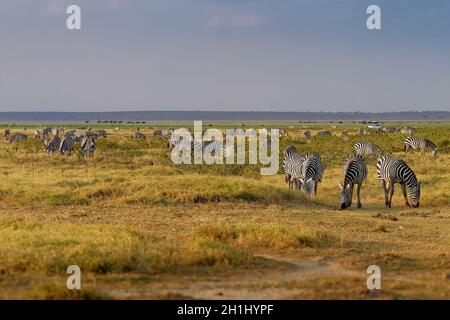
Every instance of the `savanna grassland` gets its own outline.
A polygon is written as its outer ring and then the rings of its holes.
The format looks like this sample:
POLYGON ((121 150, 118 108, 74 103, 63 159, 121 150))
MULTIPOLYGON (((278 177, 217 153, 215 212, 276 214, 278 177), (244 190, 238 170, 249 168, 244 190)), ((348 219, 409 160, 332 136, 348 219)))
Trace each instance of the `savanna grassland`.
MULTIPOLYGON (((45 154, 42 141, 31 138, 16 145, 0 139, 0 299, 168 299, 197 298, 226 299, 369 299, 450 298, 450 123, 419 123, 417 135, 431 140, 439 146, 439 157, 403 152, 404 134, 358 135, 356 125, 344 124, 332 128, 333 137, 314 138, 309 142, 302 138, 303 131, 331 128, 330 124, 284 124, 267 126, 287 129, 290 135, 281 139, 281 149, 292 143, 300 153, 318 152, 322 157, 326 170, 315 199, 307 198, 300 192, 287 189, 281 167, 278 175, 261 177, 258 165, 173 165, 164 138, 152 137, 153 125, 141 125, 141 131, 147 135, 146 141, 129 138, 135 129, 131 126, 121 126, 119 131, 98 125, 92 128, 107 128, 108 138, 99 138, 95 157, 84 160, 77 149, 71 157, 45 154), (400 186, 396 185, 392 209, 384 208, 384 196, 376 175, 376 158, 368 157, 369 176, 361 191, 363 209, 351 208, 341 212, 338 184, 342 179, 342 167, 355 142, 360 140, 376 142, 386 152, 404 159, 415 172, 422 184, 420 209, 405 208, 400 186), (66 267, 75 264, 81 267, 83 289, 71 291, 66 288, 66 267), (382 289, 377 293, 368 292, 366 267, 378 264, 382 273, 382 289), (348 141, 342 138, 343 128, 351 132, 348 141)), ((32 124, 24 131, 23 125, 16 125, 11 131, 31 133, 32 124)), ((213 127, 236 127, 242 124, 222 124, 213 127)), ((64 124, 67 128, 81 126, 64 124)), ((246 124, 247 128, 261 125, 246 124)))

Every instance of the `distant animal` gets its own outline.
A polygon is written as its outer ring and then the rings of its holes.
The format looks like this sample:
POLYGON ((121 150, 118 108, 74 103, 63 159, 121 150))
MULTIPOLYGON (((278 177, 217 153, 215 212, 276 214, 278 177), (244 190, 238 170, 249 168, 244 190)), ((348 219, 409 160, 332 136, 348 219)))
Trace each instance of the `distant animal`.
POLYGON ((381 181, 385 197, 385 204, 387 208, 391 207, 392 198, 394 191, 394 187, 395 183, 399 183, 401 185, 405 201, 406 206, 411 206, 418 209, 420 202, 420 184, 417 179, 416 176, 409 166, 402 160, 391 156, 385 155, 378 159, 377 164, 377 175, 381 181))
POLYGON ((95 131, 91 131, 90 134, 92 136, 95 138, 99 138, 101 137, 106 138, 107 136, 107 134, 105 130, 93 130, 95 131))
POLYGON ((360 199, 360 193, 362 185, 368 174, 368 170, 363 158, 359 155, 351 155, 347 160, 344 166, 344 183, 342 186, 340 182, 339 183, 341 199, 341 209, 345 209, 351 207, 352 203, 353 189, 355 184, 357 184, 357 207, 360 208, 362 207, 360 199))
POLYGON ((375 144, 371 142, 357 142, 354 144, 354 148, 357 155, 361 155, 362 156, 372 154, 382 155, 382 151, 380 147, 375 144))
POLYGON ((350 136, 348 132, 349 131, 344 130, 342 133, 342 137, 345 141, 349 140, 350 136))
POLYGON ((410 134, 408 135, 414 134, 417 130, 417 128, 411 127, 404 127, 406 128, 402 128, 401 131, 402 134, 410 134))
POLYGON ((426 149, 430 149, 432 152, 432 156, 436 156, 438 151, 437 147, 434 143, 429 140, 422 138, 421 138, 409 136, 405 138, 405 146, 404 150, 407 152, 411 149, 419 149, 421 150, 421 154, 425 154, 424 153, 426 149))
POLYGON ((25 140, 29 137, 25 134, 17 133, 19 134, 14 134, 10 136, 9 137, 9 142, 12 143, 17 143, 21 141, 25 140))
POLYGON ((324 172, 324 168, 319 155, 315 154, 307 154, 301 168, 301 173, 300 182, 305 193, 309 195, 313 193, 314 197, 317 193, 318 182, 320 182, 324 172))
POLYGON ((212 155, 216 155, 222 152, 222 154, 226 156, 230 154, 231 148, 227 148, 225 142, 224 144, 222 140, 213 139, 215 140, 207 141, 203 141, 199 142, 195 141, 192 143, 194 150, 199 150, 204 154, 212 155))
POLYGON ((163 135, 162 131, 159 129, 158 129, 154 131, 153 136, 158 137, 162 137, 163 135))
POLYGON ((9 138, 11 134, 11 133, 10 129, 6 129, 4 133, 4 136, 6 139, 10 139, 9 138))
POLYGON ((73 147, 76 141, 75 140, 73 136, 69 135, 65 135, 60 144, 59 150, 62 156, 63 155, 71 155, 72 151, 73 151, 73 147))
POLYGON ((139 139, 146 139, 146 138, 145 134, 144 134, 140 132, 135 132, 132 136, 132 138, 139 139))
POLYGON ((309 131, 304 131, 303 134, 303 138, 306 139, 310 139, 311 137, 311 132, 309 131))
POLYGON ((43 131, 38 129, 35 129, 33 132, 34 137, 39 140, 44 138, 43 131))
POLYGON ((171 150, 182 140, 182 137, 178 135, 172 134, 169 138, 167 143, 167 147, 170 151, 171 150))
POLYGON ((90 156, 88 157, 93 157, 96 149, 96 142, 94 137, 92 136, 88 136, 90 137, 84 137, 81 143, 81 150, 83 157, 90 156))
POLYGON ((331 137, 332 135, 331 131, 327 130, 322 130, 324 131, 319 131, 316 136, 317 137, 331 137))
POLYGON ((304 162, 305 158, 299 155, 295 147, 290 144, 284 151, 283 164, 283 168, 285 175, 285 181, 288 185, 288 189, 301 189, 301 185, 300 181, 302 170, 302 166, 304 162))
POLYGON ((51 134, 51 128, 45 127, 47 128, 43 128, 42 131, 42 133, 44 137, 49 137, 47 136, 51 134))
POLYGON ((397 129, 392 127, 384 127, 382 130, 382 132, 387 133, 393 133, 397 132, 397 129))
POLYGON ((45 150, 47 153, 51 153, 54 154, 59 149, 61 142, 61 138, 60 140, 59 136, 54 136, 51 138, 47 138, 44 143, 45 143, 45 150))
POLYGON ((52 128, 51 131, 52 135, 55 136, 63 135, 64 133, 64 128, 52 128))
POLYGON ((288 137, 289 135, 287 130, 283 129, 279 129, 279 133, 280 137, 288 137))

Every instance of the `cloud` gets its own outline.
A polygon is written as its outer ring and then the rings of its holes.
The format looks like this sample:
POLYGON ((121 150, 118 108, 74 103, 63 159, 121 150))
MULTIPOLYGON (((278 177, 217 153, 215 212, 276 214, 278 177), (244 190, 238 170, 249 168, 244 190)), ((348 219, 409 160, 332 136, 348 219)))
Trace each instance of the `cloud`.
POLYGON ((245 14, 241 13, 239 14, 231 14, 211 15, 208 19, 206 26, 210 28, 254 28, 262 26, 266 21, 264 17, 259 16, 251 14, 245 14))

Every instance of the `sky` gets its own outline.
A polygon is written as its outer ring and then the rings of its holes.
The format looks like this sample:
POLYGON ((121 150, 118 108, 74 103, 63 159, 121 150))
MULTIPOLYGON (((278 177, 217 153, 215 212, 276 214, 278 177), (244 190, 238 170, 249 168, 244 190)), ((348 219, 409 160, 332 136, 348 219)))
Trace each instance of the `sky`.
POLYGON ((421 1, 413 0, 379 1, 375 0, 71 0, 0 0, 0 111, 124 111, 147 110, 276 111, 369 111, 450 110, 450 0, 421 1), (72 4, 81 6, 81 30, 67 30, 66 25, 66 8, 72 4), (367 8, 371 3, 381 7, 381 30, 368 30, 366 26, 367 8))

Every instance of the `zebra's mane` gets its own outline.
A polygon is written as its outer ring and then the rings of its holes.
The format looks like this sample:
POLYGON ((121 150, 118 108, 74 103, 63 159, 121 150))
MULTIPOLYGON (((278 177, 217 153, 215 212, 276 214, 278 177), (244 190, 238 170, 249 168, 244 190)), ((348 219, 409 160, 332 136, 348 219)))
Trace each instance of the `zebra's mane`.
POLYGON ((346 173, 350 164, 354 161, 358 159, 364 160, 362 159, 364 158, 360 155, 350 155, 347 159, 344 165, 344 174, 346 173))
POLYGON ((307 154, 303 157, 306 159, 313 158, 320 159, 318 160, 322 159, 319 157, 321 156, 315 153, 308 153, 310 154, 307 154))

